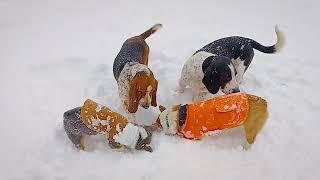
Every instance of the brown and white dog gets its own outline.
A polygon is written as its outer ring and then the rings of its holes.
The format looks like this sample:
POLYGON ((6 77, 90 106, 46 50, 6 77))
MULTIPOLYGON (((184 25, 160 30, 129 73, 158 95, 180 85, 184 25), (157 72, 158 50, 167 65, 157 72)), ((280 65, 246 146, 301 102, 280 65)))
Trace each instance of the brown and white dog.
POLYGON ((114 76, 117 81, 118 87, 119 95, 122 101, 124 108, 128 114, 128 120, 134 123, 136 118, 134 117, 139 105, 146 109, 148 109, 150 105, 156 107, 157 105, 156 97, 158 81, 154 77, 153 73, 148 66, 149 47, 145 40, 147 38, 163 26, 161 24, 157 24, 152 27, 140 35, 132 37, 126 40, 122 46, 120 51, 114 60, 113 69, 114 76))

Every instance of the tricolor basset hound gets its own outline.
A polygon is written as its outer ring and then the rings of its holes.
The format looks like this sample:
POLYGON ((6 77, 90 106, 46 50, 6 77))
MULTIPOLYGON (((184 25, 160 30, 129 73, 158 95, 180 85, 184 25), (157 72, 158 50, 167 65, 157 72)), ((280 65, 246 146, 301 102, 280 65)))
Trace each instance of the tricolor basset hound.
POLYGON ((216 135, 215 131, 219 131, 243 126, 248 144, 253 144, 257 135, 263 127, 268 117, 268 112, 267 101, 260 97, 240 92, 222 96, 195 103, 181 105, 183 104, 176 105, 168 109, 160 105, 159 109, 161 112, 154 126, 159 128, 167 134, 170 135, 179 135, 185 138, 193 140, 198 140, 207 135, 216 135))
POLYGON ((285 42, 284 34, 275 26, 275 31, 277 36, 277 40, 276 44, 268 47, 262 45, 254 40, 247 38, 236 36, 228 37, 217 40, 205 46, 194 53, 186 62, 183 67, 179 83, 179 92, 183 92, 186 86, 190 86, 195 94, 193 101, 202 100, 210 92, 211 94, 215 94, 221 89, 223 93, 227 94, 239 92, 239 85, 243 78, 245 72, 249 66, 253 58, 255 49, 264 53, 275 53, 281 50, 285 42))
POLYGON ((84 136, 88 135, 92 135, 101 134, 105 135, 108 140, 110 147, 118 149, 124 147, 125 147, 152 152, 150 145, 153 130, 148 126, 140 126, 129 123, 125 117, 118 113, 114 112, 110 109, 95 102, 89 99, 84 102, 83 106, 72 109, 64 113, 63 118, 64 128, 66 133, 68 137, 71 141, 77 148, 82 150, 86 150, 86 146, 84 142, 84 136))
POLYGON ((140 35, 132 37, 126 40, 122 46, 120 51, 116 57, 114 61, 113 68, 113 73, 118 85, 118 92, 124 108, 128 114, 128 120, 135 123, 135 114, 137 111, 139 105, 146 109, 149 108, 150 105, 156 107, 157 105, 156 97, 158 82, 155 78, 153 73, 148 66, 149 47, 145 40, 147 38, 163 26, 160 24, 156 24, 148 30, 140 35))

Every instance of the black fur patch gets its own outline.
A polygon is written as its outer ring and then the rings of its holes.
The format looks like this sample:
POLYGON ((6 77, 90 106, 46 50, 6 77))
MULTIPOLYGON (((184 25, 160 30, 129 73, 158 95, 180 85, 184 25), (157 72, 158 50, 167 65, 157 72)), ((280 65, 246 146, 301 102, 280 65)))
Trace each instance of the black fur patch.
POLYGON ((231 64, 231 60, 229 58, 222 56, 212 56, 210 57, 209 57, 203 62, 202 67, 204 73, 204 77, 202 81, 210 93, 215 94, 219 91, 220 88, 224 88, 226 84, 227 83, 232 79, 231 72, 229 65, 231 64))

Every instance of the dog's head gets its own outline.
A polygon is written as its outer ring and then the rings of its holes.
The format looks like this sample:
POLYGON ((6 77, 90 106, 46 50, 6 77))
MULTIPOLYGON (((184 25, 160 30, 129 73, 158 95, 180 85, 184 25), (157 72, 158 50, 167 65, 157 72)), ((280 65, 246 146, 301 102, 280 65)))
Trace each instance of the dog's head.
POLYGON ((179 106, 174 106, 174 107, 170 109, 166 109, 165 107, 160 105, 159 107, 160 113, 156 121, 153 125, 154 128, 160 129, 164 131, 166 135, 174 135, 178 132, 179 124, 178 125, 179 117, 179 106))
POLYGON ((215 94, 221 89, 223 93, 228 94, 232 93, 239 92, 239 86, 236 80, 236 71, 229 58, 220 56, 211 56, 205 60, 202 67, 204 74, 204 76, 202 80, 203 83, 210 93, 215 94))
POLYGON ((136 74, 130 83, 129 98, 129 107, 128 111, 134 114, 137 110, 139 105, 146 109, 148 109, 150 105, 156 107, 157 105, 156 96, 158 84, 158 82, 155 78, 152 72, 148 73, 144 71, 141 71, 137 73, 136 74))

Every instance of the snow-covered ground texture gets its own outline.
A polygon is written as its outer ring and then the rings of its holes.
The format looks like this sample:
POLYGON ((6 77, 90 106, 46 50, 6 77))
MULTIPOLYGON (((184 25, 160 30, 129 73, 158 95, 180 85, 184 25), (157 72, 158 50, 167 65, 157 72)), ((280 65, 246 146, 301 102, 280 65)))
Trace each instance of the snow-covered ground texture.
MULTIPOLYGON (((152 0, 136 1, 73 0, 32 0, 26 1, 0 0, 0 48, 1 70, 0 107, 1 111, 0 140, 0 180, 8 180, 77 179, 81 180, 106 179, 154 180, 177 179, 199 179, 283 180, 318 180, 320 176, 320 143, 319 66, 319 4, 317 0, 311 1, 271 0, 265 1, 247 0, 237 1, 223 0, 194 1, 152 0), (158 103, 168 106, 177 103, 191 102, 190 90, 180 96, 175 92, 182 65, 197 49, 218 38, 234 35, 250 37, 265 45, 272 45, 275 41, 274 25, 279 24, 280 29, 285 33, 287 40, 286 46, 281 53, 272 55, 256 52, 252 63, 244 77, 244 82, 241 86, 241 90, 266 98, 269 102, 270 116, 265 127, 256 139, 256 143, 248 150, 242 149, 243 135, 240 129, 227 132, 195 142, 158 133, 154 135, 152 145, 155 152, 151 153, 138 151, 118 152, 109 148, 102 136, 87 138, 91 149, 87 152, 77 151, 67 138, 62 125, 62 116, 63 112, 82 104, 86 98, 91 98, 117 111, 121 111, 116 84, 112 74, 112 65, 115 57, 126 38, 139 34, 156 23, 163 23, 163 28, 147 40, 150 47, 150 66, 159 81, 158 103)), ((156 108, 148 111, 140 111, 139 116, 144 123, 150 124, 157 112, 156 108)))

